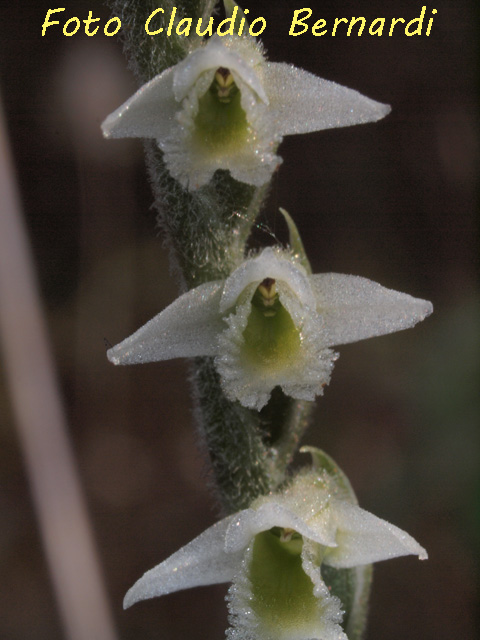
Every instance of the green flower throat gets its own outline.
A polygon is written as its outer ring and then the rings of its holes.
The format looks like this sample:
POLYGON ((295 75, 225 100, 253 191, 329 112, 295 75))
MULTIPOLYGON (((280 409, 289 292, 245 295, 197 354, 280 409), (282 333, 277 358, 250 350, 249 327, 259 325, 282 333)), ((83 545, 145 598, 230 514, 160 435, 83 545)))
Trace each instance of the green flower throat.
POLYGON ((252 587, 252 596, 251 605, 258 617, 267 629, 301 627, 305 620, 315 617, 318 606, 317 600, 313 593, 313 583, 303 570, 301 556, 303 540, 298 533, 276 527, 275 528, 258 534, 255 539, 249 577, 252 587))
POLYGON ((251 310, 246 327, 243 333, 244 342, 244 354, 247 360, 254 364, 269 368, 274 368, 287 366, 295 356, 300 346, 300 335, 290 315, 280 301, 276 287, 275 279, 266 278, 256 289, 251 302, 251 310))
POLYGON ((241 93, 237 86, 231 73, 228 69, 221 67, 216 71, 214 79, 210 87, 203 96, 199 99, 198 112, 195 118, 195 129, 197 142, 213 152, 219 150, 231 147, 233 149, 245 143, 249 129, 245 112, 241 105, 241 93))

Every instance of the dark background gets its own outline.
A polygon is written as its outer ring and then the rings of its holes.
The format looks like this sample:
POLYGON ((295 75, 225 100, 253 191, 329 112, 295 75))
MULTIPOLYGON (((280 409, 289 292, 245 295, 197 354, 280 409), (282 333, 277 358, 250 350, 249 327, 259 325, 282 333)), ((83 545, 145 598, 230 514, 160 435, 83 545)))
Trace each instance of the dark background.
MULTIPOLYGON (((346 36, 346 24, 335 37, 287 36, 294 10, 303 5, 289 0, 243 5, 268 21, 262 37, 272 61, 287 61, 392 105, 392 113, 380 123, 288 138, 279 150, 285 160, 275 179, 261 224, 284 240, 286 235, 277 207, 284 207, 296 218, 315 271, 357 274, 434 302, 435 314, 413 330, 341 348, 332 383, 318 403, 314 421, 305 441, 326 449, 348 473, 362 506, 411 533, 431 554, 427 563, 408 557, 376 565, 368 640, 471 640, 477 637, 476 597, 479 532, 478 282, 476 206, 477 154, 477 11, 473 0, 442 1, 427 5, 426 20, 438 9, 430 36, 405 36, 400 24, 389 38, 388 25, 393 16, 410 20, 420 15, 421 2, 321 2, 308 23, 324 18, 330 31, 335 17, 388 18, 384 36, 346 36)), ((23 202, 73 443, 100 553, 102 567, 120 638, 125 640, 222 638, 227 619, 222 585, 178 593, 121 611, 122 596, 139 576, 214 522, 219 510, 208 492, 208 468, 196 441, 185 361, 174 361, 141 367, 114 368, 105 360, 104 337, 116 344, 175 298, 177 289, 156 224, 139 141, 103 141, 99 126, 103 119, 137 88, 125 65, 117 39, 102 35, 64 37, 59 27, 50 27, 42 39, 41 27, 50 4, 41 1, 3 4, 0 13, 0 79, 23 202)), ((15 425, 0 371, 0 637, 9 640, 55 640, 62 635, 15 431, 15 425)), ((60 16, 86 18, 90 8, 105 23, 109 12, 97 2, 70 1, 60 16)), ((260 227, 256 239, 270 244, 271 236, 260 227)))

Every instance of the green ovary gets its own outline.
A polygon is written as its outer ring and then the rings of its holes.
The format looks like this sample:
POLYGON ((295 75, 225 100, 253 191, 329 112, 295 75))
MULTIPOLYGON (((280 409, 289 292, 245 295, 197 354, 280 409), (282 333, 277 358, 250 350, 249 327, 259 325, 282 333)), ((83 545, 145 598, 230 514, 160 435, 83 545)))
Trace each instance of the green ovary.
POLYGON ((281 369, 291 365, 298 353, 301 342, 299 332, 295 326, 289 313, 283 306, 278 298, 268 307, 263 303, 261 294, 257 291, 252 300, 251 310, 246 327, 243 333, 244 342, 243 355, 246 361, 252 365, 274 370, 281 369))
POLYGON ((195 121, 195 139, 198 144, 212 153, 220 150, 224 151, 241 147, 245 143, 249 129, 245 112, 240 104, 241 94, 235 84, 229 91, 228 98, 220 98, 215 80, 209 90, 199 99, 199 109, 195 121))
POLYGON ((303 570, 300 556, 303 541, 299 535, 284 543, 274 530, 259 533, 255 538, 249 576, 252 592, 250 604, 258 619, 272 636, 283 637, 282 632, 311 625, 318 615, 319 602, 313 593, 313 583, 303 570))

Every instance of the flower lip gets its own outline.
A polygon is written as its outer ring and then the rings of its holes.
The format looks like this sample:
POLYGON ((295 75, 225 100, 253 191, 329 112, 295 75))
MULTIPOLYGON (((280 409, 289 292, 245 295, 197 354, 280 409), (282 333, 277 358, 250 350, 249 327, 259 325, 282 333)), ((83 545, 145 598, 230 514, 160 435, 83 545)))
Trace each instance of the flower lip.
POLYGON ((240 295, 250 284, 262 285, 266 280, 282 281, 291 289, 302 304, 308 306, 314 306, 314 296, 305 271, 300 265, 280 256, 275 250, 269 247, 265 249, 256 257, 246 261, 227 278, 220 303, 220 311, 223 313, 234 306, 240 295))
POLYGON ((261 81, 253 67, 248 64, 242 56, 225 45, 215 34, 209 40, 206 46, 198 48, 192 52, 176 66, 173 81, 173 89, 176 100, 180 102, 185 98, 196 83, 201 74, 209 71, 212 76, 212 81, 216 71, 220 68, 228 69, 236 83, 239 79, 249 86, 265 104, 269 105, 269 100, 266 94, 261 81))

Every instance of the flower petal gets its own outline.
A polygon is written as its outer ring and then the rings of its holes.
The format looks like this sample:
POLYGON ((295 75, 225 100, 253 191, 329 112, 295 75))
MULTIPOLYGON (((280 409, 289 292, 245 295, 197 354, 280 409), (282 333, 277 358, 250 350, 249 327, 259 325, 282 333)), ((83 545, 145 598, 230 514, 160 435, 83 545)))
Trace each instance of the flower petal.
POLYGON ((241 554, 229 553, 224 552, 224 541, 225 533, 230 524, 231 517, 227 517, 208 529, 156 567, 146 572, 133 586, 127 593, 124 600, 124 608, 128 608, 137 602, 192 587, 231 581, 241 562, 241 554))
MULTIPOLYGON (((182 61, 174 67, 175 71, 173 89, 178 102, 184 99, 197 81, 200 75, 206 71, 215 70, 221 67, 229 69, 234 75, 235 79, 239 78, 253 90, 264 103, 268 105, 268 98, 253 65, 253 60, 242 55, 233 48, 225 46, 226 43, 240 44, 244 42, 239 38, 227 38, 224 43, 219 36, 215 35, 210 38, 205 46, 194 50, 182 61)), ((257 62, 261 62, 262 58, 257 54, 257 62)), ((252 43, 251 52, 255 49, 252 43)))
POLYGON ((312 288, 304 268, 288 259, 282 256, 280 252, 268 246, 257 257, 246 260, 243 264, 232 273, 226 281, 220 305, 221 311, 225 311, 235 305, 241 293, 250 285, 254 283, 259 284, 266 278, 272 278, 286 283, 302 304, 314 306, 314 300, 312 288))
POLYGON ((325 545, 335 546, 335 530, 325 518, 314 527, 309 526, 303 518, 288 507, 281 504, 283 496, 279 495, 274 497, 260 498, 260 506, 244 510, 234 515, 226 532, 225 539, 225 551, 234 552, 239 551, 247 546, 255 535, 275 527, 290 529, 315 542, 325 545))
POLYGON ((395 526, 354 505, 344 501, 333 500, 331 507, 338 529, 337 536, 337 547, 328 549, 324 559, 325 564, 338 568, 348 568, 411 554, 418 555, 419 559, 427 559, 427 552, 407 533, 395 526))
POLYGON ((173 92, 173 82, 174 66, 164 71, 142 87, 122 105, 107 117, 102 124, 103 135, 108 138, 137 137, 162 139, 169 135, 175 123, 175 115, 179 107, 173 92))
POLYGON ((317 300, 317 312, 323 316, 325 323, 325 332, 328 337, 327 346, 344 344, 409 328, 426 318, 433 310, 432 303, 384 287, 363 277, 330 273, 331 274, 316 274, 309 278, 317 300))
POLYGON ((280 300, 290 315, 295 325, 301 331, 301 346, 296 361, 292 361, 289 367, 283 371, 281 377, 278 382, 285 394, 299 400, 313 401, 317 395, 323 395, 323 389, 329 383, 334 363, 339 355, 325 347, 327 342, 323 319, 315 310, 315 306, 310 299, 308 304, 301 305, 295 291, 280 282, 278 288, 280 300))
POLYGON ((219 311, 219 305, 223 282, 216 281, 201 285, 184 294, 132 335, 119 344, 108 350, 107 355, 108 359, 115 364, 133 364, 172 359, 179 357, 214 356, 217 349, 217 335, 226 328, 219 311))
POLYGON ((267 89, 271 108, 271 116, 276 122, 281 135, 297 134, 376 121, 382 118, 390 112, 390 106, 372 100, 356 91, 316 76, 304 70, 285 63, 267 63, 264 68, 264 85, 267 89))

